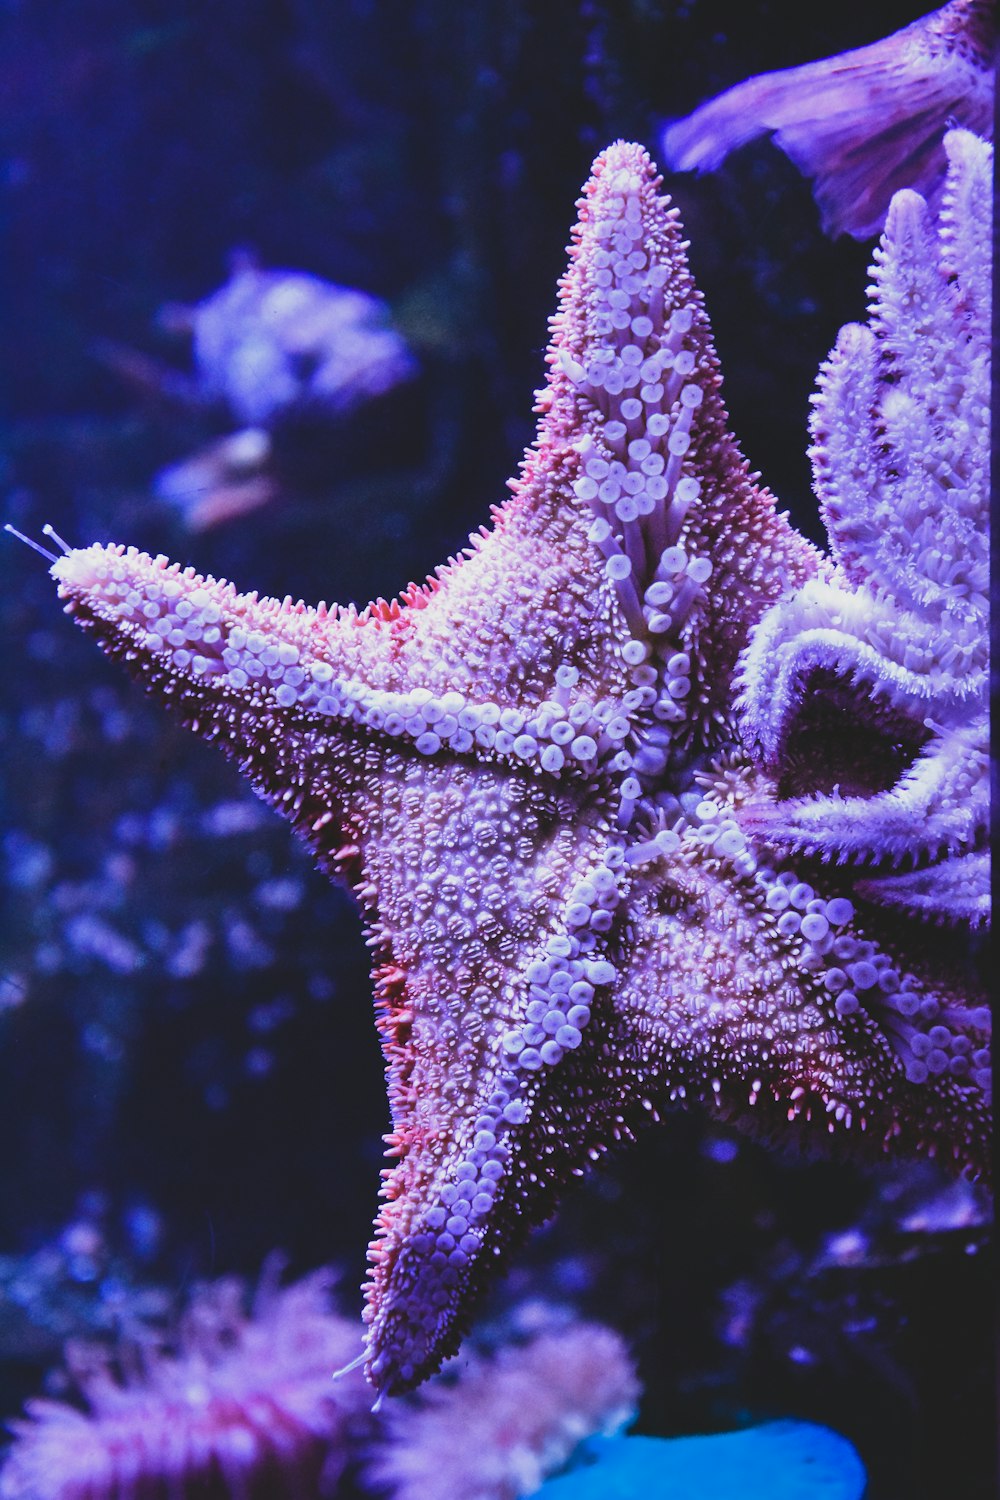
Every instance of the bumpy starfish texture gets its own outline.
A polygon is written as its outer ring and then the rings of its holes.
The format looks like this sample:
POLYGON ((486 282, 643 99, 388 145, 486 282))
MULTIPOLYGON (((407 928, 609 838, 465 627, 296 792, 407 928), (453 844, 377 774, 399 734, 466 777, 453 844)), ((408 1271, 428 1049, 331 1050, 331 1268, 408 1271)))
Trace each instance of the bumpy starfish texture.
POLYGON ((744 824, 773 843, 823 858, 868 864, 863 895, 941 920, 982 922, 988 915, 988 531, 991 149, 967 132, 951 131, 946 139, 949 169, 940 225, 935 225, 922 198, 910 191, 895 195, 876 260, 869 327, 845 327, 822 376, 812 419, 814 476, 836 568, 828 578, 813 580, 771 609, 756 629, 742 664, 744 730, 781 788, 799 792, 748 810, 744 824), (846 710, 854 737, 850 766, 836 735, 818 732, 846 710), (860 729, 867 730, 867 754, 857 754, 860 729))
POLYGON ((550 346, 538 437, 491 528, 425 586, 357 612, 261 599, 118 545, 72 550, 52 566, 68 611, 156 695, 229 755, 314 848, 323 869, 352 882, 367 920, 393 1120, 367 1301, 369 1378, 384 1393, 414 1386, 456 1347, 478 1297, 528 1229, 549 1214, 567 1180, 664 1103, 701 1100, 748 1130, 789 1140, 922 1151, 977 1168, 985 1159, 984 1012, 963 999, 963 979, 936 949, 905 954, 856 917, 849 871, 813 886, 780 855, 763 855, 738 827, 737 809, 769 784, 739 745, 733 708, 735 667, 752 628, 779 598, 819 575, 820 561, 756 484, 727 430, 708 322, 687 268, 679 226, 642 149, 619 143, 599 157, 582 199, 550 346))

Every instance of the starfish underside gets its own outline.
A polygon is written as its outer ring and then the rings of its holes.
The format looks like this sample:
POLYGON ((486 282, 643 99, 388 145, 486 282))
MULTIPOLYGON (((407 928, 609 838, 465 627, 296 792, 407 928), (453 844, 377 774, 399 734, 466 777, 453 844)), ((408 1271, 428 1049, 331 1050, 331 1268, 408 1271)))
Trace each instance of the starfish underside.
POLYGON ((853 867, 816 868, 742 831, 739 812, 778 803, 772 771, 743 750, 734 713, 736 664, 753 627, 782 598, 808 588, 825 566, 755 483, 728 432, 707 320, 687 268, 680 229, 643 150, 619 143, 599 157, 583 195, 551 341, 539 430, 508 500, 463 556, 397 601, 357 612, 261 599, 129 549, 97 546, 70 552, 52 568, 69 612, 158 697, 222 747, 313 847, 324 870, 353 884, 367 924, 393 1120, 368 1290, 368 1372, 380 1391, 398 1392, 422 1380, 456 1347, 477 1299, 504 1260, 591 1159, 670 1102, 700 1101, 755 1134, 832 1147, 923 1152, 978 1170, 986 1156, 985 1012, 972 995, 961 952, 858 900, 853 867))

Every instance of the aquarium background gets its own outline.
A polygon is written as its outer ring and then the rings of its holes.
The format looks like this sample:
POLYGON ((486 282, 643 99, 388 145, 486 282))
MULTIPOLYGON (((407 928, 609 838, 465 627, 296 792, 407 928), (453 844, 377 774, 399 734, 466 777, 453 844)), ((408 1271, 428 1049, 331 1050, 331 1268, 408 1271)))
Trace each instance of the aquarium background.
MULTIPOLYGON (((578 191, 599 148, 622 135, 656 148, 661 124, 745 76, 861 45, 915 18, 913 5, 845 0, 833 7, 643 0, 394 4, 345 0, 23 1, 0 9, 0 102, 8 224, 2 517, 35 537, 47 521, 71 543, 123 540, 272 595, 363 602, 423 578, 488 518, 533 431, 532 403, 578 191), (383 297, 420 364, 417 379, 347 423, 283 434, 281 490, 264 506, 195 534, 153 487, 154 476, 233 427, 217 410, 191 409, 123 372, 122 351, 183 372, 188 356, 157 314, 212 292, 238 249, 383 297)), ((342 1269, 342 1308, 356 1314, 388 1116, 360 926, 350 900, 312 870, 308 856, 222 759, 169 722, 63 618, 42 561, 7 537, 1 547, 0 1070, 0 1416, 12 1418, 60 1362, 65 1338, 116 1329, 125 1315, 181 1300, 195 1282, 233 1272, 252 1278, 277 1248, 293 1274, 330 1262, 342 1269)), ((480 1340, 501 1340, 515 1305, 559 1304, 618 1328, 634 1350, 645 1391, 637 1431, 665 1435, 713 1431, 783 1416, 822 1422, 849 1437, 866 1462, 870 1500, 993 1494, 990 1256, 981 1197, 925 1168, 792 1162, 697 1116, 677 1115, 592 1173, 520 1255, 484 1312, 480 1340)), ((670 178, 715 332, 734 432, 801 529, 821 541, 805 458, 808 394, 840 325, 863 315, 869 246, 823 239, 808 186, 779 152, 761 142, 704 179, 670 178)))

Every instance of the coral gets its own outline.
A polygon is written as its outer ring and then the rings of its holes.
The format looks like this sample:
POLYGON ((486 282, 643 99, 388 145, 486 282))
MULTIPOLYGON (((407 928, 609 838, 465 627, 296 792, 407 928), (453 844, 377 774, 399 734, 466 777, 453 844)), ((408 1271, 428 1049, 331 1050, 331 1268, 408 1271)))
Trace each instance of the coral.
POLYGON ((715 169, 729 152, 767 131, 803 173, 813 179, 825 231, 867 239, 881 230, 892 194, 904 188, 916 189, 937 207, 947 167, 941 137, 947 122, 987 136, 992 132, 994 58, 997 34, 994 0, 953 0, 948 4, 873 45, 804 65, 751 78, 699 107, 690 117, 670 124, 663 134, 664 157, 672 170, 715 169))
POLYGON ((512 1500, 534 1493, 546 1476, 560 1469, 585 1437, 616 1432, 634 1417, 640 1386, 621 1339, 606 1327, 576 1322, 565 1328, 541 1332, 525 1345, 505 1347, 491 1357, 465 1355, 414 1398, 389 1404, 385 1411, 386 1440, 371 1463, 372 1478, 388 1486, 394 1500, 512 1500))
POLYGON ((312 1500, 339 1492, 338 1480, 365 1455, 370 1483, 400 1500, 517 1500, 562 1466, 585 1438, 615 1433, 635 1416, 639 1383, 621 1337, 602 1325, 574 1320, 565 1311, 535 1307, 512 1314, 509 1325, 533 1329, 526 1342, 502 1344, 494 1353, 466 1355, 435 1379, 418 1398, 390 1403, 373 1416, 369 1388, 359 1370, 360 1328, 330 1309, 331 1273, 322 1270, 284 1288, 277 1286, 277 1260, 266 1267, 248 1312, 242 1284, 232 1278, 197 1288, 173 1333, 164 1332, 162 1323, 134 1319, 115 1344, 69 1342, 62 1385, 70 1384, 77 1402, 39 1397, 28 1402, 26 1417, 10 1424, 15 1440, 0 1477, 0 1500, 183 1500, 187 1496, 223 1500, 312 1500))
POLYGON ((229 1279, 200 1288, 193 1296, 175 1338, 135 1330, 116 1352, 90 1345, 70 1350, 71 1371, 82 1405, 44 1399, 29 1401, 27 1418, 10 1424, 16 1440, 0 1478, 2 1500, 172 1500, 193 1493, 244 1500, 282 1495, 303 1500, 332 1493, 346 1458, 348 1437, 368 1403, 364 1380, 348 1375, 334 1385, 330 1372, 350 1360, 359 1344, 358 1326, 329 1310, 330 1273, 318 1272, 282 1289, 266 1270, 247 1315, 241 1283, 229 1279))
MULTIPOLYGON (((183 311, 190 325, 201 399, 224 401, 234 418, 245 427, 265 425, 296 404, 343 415, 413 376, 416 366, 401 336, 390 326, 389 309, 375 297, 299 271, 260 268, 250 257, 237 256, 228 282, 199 304, 183 311)), ((172 308, 170 315, 176 323, 182 313, 172 308)))

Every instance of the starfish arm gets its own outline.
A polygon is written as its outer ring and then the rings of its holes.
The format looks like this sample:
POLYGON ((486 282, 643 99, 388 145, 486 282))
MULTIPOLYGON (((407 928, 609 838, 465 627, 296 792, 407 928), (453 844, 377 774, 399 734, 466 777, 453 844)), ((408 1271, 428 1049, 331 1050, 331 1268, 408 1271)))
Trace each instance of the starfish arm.
POLYGON ((988 825, 986 723, 981 720, 963 728, 936 731, 915 760, 890 789, 865 796, 814 795, 746 805, 740 824, 764 840, 827 861, 868 863, 893 868, 907 861, 946 866, 941 877, 948 882, 947 863, 957 853, 970 851, 986 840, 988 825))
POLYGON ((849 592, 837 578, 813 580, 775 609, 769 611, 755 629, 740 662, 738 704, 744 736, 768 766, 779 766, 808 707, 815 678, 837 686, 873 724, 881 720, 913 721, 909 736, 919 741, 925 735, 923 720, 931 709, 941 719, 961 719, 984 702, 987 685, 979 636, 941 650, 939 634, 916 616, 901 616, 889 601, 862 587, 849 592))
POLYGON ((869 938, 849 898, 823 895, 790 868, 780 872, 762 861, 751 875, 734 867, 732 823, 728 842, 708 844, 696 829, 689 832, 668 868, 638 883, 629 908, 636 936, 617 996, 619 1054, 638 1076, 630 1092, 658 1103, 701 1102, 754 1135, 814 1149, 826 1139, 843 1152, 891 1146, 988 1163, 989 1010, 966 1004, 917 973, 890 948, 869 938), (748 947, 756 954, 752 973, 743 961, 748 947))
POLYGON ((718 366, 702 301, 691 279, 675 211, 658 195, 659 179, 641 148, 620 143, 599 156, 583 194, 548 354, 549 382, 538 403, 543 423, 515 486, 516 503, 543 514, 554 506, 580 516, 591 553, 584 569, 611 601, 618 650, 629 667, 630 685, 645 698, 644 708, 684 744, 712 742, 729 711, 726 685, 751 623, 777 595, 785 578, 805 582, 817 565, 816 553, 776 514, 772 497, 755 484, 728 430, 718 366))
POLYGON ((594 772, 598 755, 621 747, 641 702, 612 643, 607 599, 594 603, 579 580, 591 556, 573 556, 571 533, 557 565, 519 566, 528 543, 510 525, 484 539, 443 575, 459 588, 460 606, 434 609, 441 578, 422 588, 411 586, 401 601, 380 601, 361 612, 239 594, 232 585, 119 545, 73 549, 51 568, 68 612, 164 704, 229 755, 279 809, 301 823, 296 789, 309 779, 301 762, 372 736, 427 756, 444 753, 584 780, 594 772), (561 639, 565 656, 558 669, 528 642, 520 657, 513 649, 509 617, 528 590, 546 618, 560 618, 570 601, 575 612, 561 639), (588 659, 584 647, 606 665, 601 688, 571 662, 588 659), (532 684, 519 682, 510 660, 532 667, 532 684))
MULTIPOLYGON (((358 612, 239 594, 230 584, 117 544, 70 550, 51 567, 67 612, 154 696, 202 737, 218 745, 283 813, 301 823, 312 766, 328 757, 331 766, 349 765, 357 737, 376 713, 376 699, 366 682, 377 675, 376 661, 387 644, 374 621, 369 631, 358 612)), ((321 853, 327 853, 334 830, 323 836, 321 853)))
POLYGON ((859 880, 856 889, 863 898, 920 915, 939 922, 978 928, 989 923, 991 898, 990 856, 988 850, 983 849, 956 855, 929 867, 859 880))
POLYGON ((416 1383, 458 1345, 471 1307, 496 1265, 552 1207, 559 1187, 585 1164, 594 1123, 603 1117, 606 1081, 600 1066, 602 1022, 615 970, 607 958, 609 935, 628 884, 619 849, 612 849, 599 805, 581 819, 558 792, 520 776, 482 774, 434 760, 404 771, 395 787, 383 776, 378 806, 371 805, 365 864, 374 916, 375 984, 394 1120, 387 1154, 397 1161, 386 1173, 367 1290, 370 1376, 379 1388, 394 1392, 416 1383))

